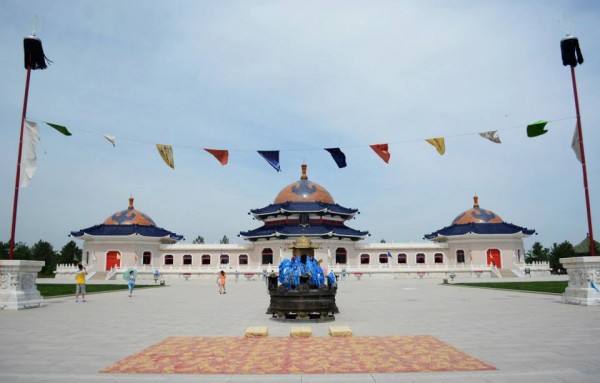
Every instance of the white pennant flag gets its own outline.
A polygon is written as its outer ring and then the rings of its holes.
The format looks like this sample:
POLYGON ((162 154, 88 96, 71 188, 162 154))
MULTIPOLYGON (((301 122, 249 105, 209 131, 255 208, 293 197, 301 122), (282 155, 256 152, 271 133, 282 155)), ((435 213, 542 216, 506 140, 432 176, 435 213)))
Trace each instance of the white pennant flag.
POLYGON ((495 131, 490 131, 479 133, 480 136, 489 140, 495 143, 501 144, 501 141, 497 130, 493 130, 495 131))
POLYGON ((280 259, 283 258, 283 251, 281 247, 279 250, 279 255, 280 259))
POLYGON ((571 146, 576 156, 576 157, 580 163, 583 163, 581 153, 580 140, 578 128, 576 123, 571 146))
POLYGON ((19 187, 23 188, 28 186, 36 170, 37 166, 36 146, 40 139, 39 127, 36 122, 25 120, 25 126, 23 138, 22 155, 20 167, 20 176, 19 187))
POLYGON ((107 135, 103 135, 113 146, 114 147, 116 146, 115 139, 116 141, 116 137, 115 136, 107 135))

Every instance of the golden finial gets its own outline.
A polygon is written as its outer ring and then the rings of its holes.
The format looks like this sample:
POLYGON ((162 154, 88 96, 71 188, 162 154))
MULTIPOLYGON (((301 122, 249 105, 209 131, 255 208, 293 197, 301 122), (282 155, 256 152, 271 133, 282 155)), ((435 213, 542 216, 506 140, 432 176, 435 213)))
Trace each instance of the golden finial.
POLYGON ((307 165, 305 164, 303 164, 301 165, 302 171, 301 179, 308 179, 306 171, 307 169, 307 165))
POLYGON ((135 198, 131 197, 129 199, 129 205, 128 209, 133 210, 134 208, 133 201, 134 203, 134 199, 135 198))
POLYGON ((478 200, 478 196, 474 196, 473 199, 474 199, 474 203, 473 208, 479 208, 478 200))

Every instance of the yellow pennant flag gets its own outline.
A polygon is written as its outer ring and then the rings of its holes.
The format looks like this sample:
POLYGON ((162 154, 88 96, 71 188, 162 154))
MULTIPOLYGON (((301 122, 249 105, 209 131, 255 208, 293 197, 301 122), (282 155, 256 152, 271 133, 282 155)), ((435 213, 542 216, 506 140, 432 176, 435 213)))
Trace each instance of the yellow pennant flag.
POLYGON ((162 158, 167 165, 173 169, 174 169, 174 162, 172 146, 168 145, 156 144, 156 146, 162 158))
POLYGON ((438 137, 440 138, 434 138, 426 139, 427 142, 434 146, 440 155, 444 155, 445 153, 445 142, 443 137, 438 137))

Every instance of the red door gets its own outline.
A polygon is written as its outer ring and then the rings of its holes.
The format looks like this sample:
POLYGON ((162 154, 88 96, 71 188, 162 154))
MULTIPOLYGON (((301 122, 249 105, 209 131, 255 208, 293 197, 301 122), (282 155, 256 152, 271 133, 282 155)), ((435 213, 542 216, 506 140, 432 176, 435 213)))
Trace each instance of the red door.
POLYGON ((498 249, 488 249, 487 252, 487 264, 495 266, 497 268, 501 268, 501 257, 500 250, 498 249))
POLYGON ((119 267, 120 267, 121 254, 117 251, 110 251, 107 253, 106 260, 106 271, 111 270, 114 266, 119 267))

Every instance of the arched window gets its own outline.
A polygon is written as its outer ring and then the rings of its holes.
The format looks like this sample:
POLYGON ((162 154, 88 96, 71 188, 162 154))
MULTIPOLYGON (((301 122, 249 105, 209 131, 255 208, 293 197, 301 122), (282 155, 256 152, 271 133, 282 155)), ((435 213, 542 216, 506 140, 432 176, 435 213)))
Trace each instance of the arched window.
POLYGON ((264 248, 262 252, 262 256, 261 263, 262 265, 273 264, 273 252, 271 248, 264 248))
POLYGON ((420 253, 416 254, 416 263, 419 264, 424 264, 425 262, 425 254, 423 253, 420 253))
POLYGON ((465 254, 464 250, 457 250, 456 253, 456 257, 457 263, 465 263, 465 254))
POLYGON ((370 262, 370 258, 369 254, 361 254, 360 257, 360 264, 369 264, 370 262))
POLYGON ((165 255, 164 260, 164 264, 167 265, 173 265, 173 255, 165 255))
POLYGON ((444 263, 444 258, 442 253, 435 253, 434 256, 434 263, 439 264, 444 263))
POLYGON ((388 257, 387 253, 380 253, 379 256, 379 263, 382 264, 387 264, 388 262, 388 257))
POLYGON ((149 265, 153 262, 151 262, 152 258, 152 254, 150 251, 146 251, 144 252, 143 253, 143 260, 142 258, 143 265, 149 265))
POLYGON ((203 254, 201 257, 201 265, 205 265, 204 266, 212 264, 211 263, 211 256, 208 254, 203 254))
POLYGON ((405 253, 401 253, 399 254, 398 255, 398 264, 406 264, 407 262, 407 255, 405 253))
POLYGON ((238 258, 238 264, 241 265, 248 265, 248 255, 246 254, 240 254, 238 258))
POLYGON ((192 255, 188 254, 184 255, 183 256, 183 265, 192 265, 192 255))
POLYGON ((229 264, 229 255, 227 254, 221 254, 220 257, 220 263, 221 265, 225 265, 229 264))
POLYGON ((339 247, 341 248, 337 248, 335 254, 335 263, 338 264, 347 264, 347 252, 345 248, 339 247))

